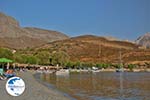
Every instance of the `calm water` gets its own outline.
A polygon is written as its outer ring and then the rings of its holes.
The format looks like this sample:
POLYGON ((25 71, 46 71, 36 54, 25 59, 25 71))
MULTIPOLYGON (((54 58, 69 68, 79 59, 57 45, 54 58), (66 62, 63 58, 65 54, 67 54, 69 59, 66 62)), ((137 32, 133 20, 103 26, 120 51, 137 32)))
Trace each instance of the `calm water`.
POLYGON ((121 73, 105 72, 102 72, 94 74, 90 73, 71 73, 70 75, 66 76, 58 76, 51 74, 41 74, 40 77, 41 80, 50 84, 57 89, 68 94, 72 97, 76 98, 78 100, 150 100, 150 73, 143 72, 139 73, 134 73, 130 72, 126 73, 121 73))

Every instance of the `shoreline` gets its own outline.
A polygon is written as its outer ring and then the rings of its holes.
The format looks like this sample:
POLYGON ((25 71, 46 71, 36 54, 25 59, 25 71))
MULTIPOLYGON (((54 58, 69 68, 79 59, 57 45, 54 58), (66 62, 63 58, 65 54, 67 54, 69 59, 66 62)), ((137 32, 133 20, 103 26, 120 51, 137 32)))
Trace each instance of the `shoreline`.
POLYGON ((25 72, 19 72, 17 76, 23 79, 25 83, 26 87, 25 91, 24 92, 21 96, 15 97, 11 96, 7 93, 5 88, 6 80, 0 80, 0 98, 3 98, 5 100, 76 100, 76 99, 63 92, 59 91, 56 87, 53 87, 53 85, 49 84, 45 82, 44 82, 34 75, 38 75, 39 74, 34 71, 29 71, 25 72))
POLYGON ((26 88, 25 89, 24 93, 21 95, 17 97, 10 96, 6 91, 5 87, 6 81, 7 80, 0 80, 0 98, 3 98, 5 100, 71 100, 70 98, 60 93, 50 89, 37 81, 34 76, 35 72, 29 71, 25 72, 19 72, 17 76, 23 79, 25 83, 26 88))
POLYGON ((40 75, 39 77, 40 73, 36 73, 34 74, 33 75, 33 76, 37 82, 43 85, 49 89, 53 91, 66 97, 70 99, 71 100, 76 100, 76 99, 70 96, 68 96, 70 95, 59 90, 54 86, 51 84, 45 82, 39 79, 40 75))

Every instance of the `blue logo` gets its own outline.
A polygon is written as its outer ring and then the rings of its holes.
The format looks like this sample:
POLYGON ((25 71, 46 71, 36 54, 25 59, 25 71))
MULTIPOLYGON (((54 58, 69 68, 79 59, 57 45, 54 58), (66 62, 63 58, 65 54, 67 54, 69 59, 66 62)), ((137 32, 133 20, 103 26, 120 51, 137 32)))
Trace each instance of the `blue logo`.
POLYGON ((25 84, 23 80, 19 77, 13 77, 9 79, 6 84, 6 89, 8 93, 9 94, 13 96, 19 96, 24 92, 25 88, 25 84))

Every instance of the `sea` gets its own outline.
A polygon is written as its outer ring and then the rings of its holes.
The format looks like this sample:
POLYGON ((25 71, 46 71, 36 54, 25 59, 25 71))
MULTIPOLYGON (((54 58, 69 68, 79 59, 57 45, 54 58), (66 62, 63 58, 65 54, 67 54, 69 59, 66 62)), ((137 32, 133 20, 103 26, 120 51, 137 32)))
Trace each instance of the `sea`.
POLYGON ((39 79, 43 82, 50 85, 47 85, 49 88, 58 90, 59 91, 62 93, 63 93, 72 98, 72 100, 150 100, 150 73, 146 72, 101 72, 97 73, 71 73, 68 75, 64 75, 46 74, 39 74, 39 79))

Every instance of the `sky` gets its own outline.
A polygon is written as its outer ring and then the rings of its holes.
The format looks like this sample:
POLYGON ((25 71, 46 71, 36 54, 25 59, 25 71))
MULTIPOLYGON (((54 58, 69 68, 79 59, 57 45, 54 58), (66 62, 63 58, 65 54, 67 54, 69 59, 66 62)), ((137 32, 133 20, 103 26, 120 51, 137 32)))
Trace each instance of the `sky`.
POLYGON ((110 36, 122 39, 134 40, 147 32, 150 32, 150 0, 0 0, 0 12, 2 12, 13 17, 19 21, 21 27, 35 27, 42 28, 50 30, 55 30, 66 34, 72 37, 75 36, 81 35, 90 34, 101 36, 110 36))

